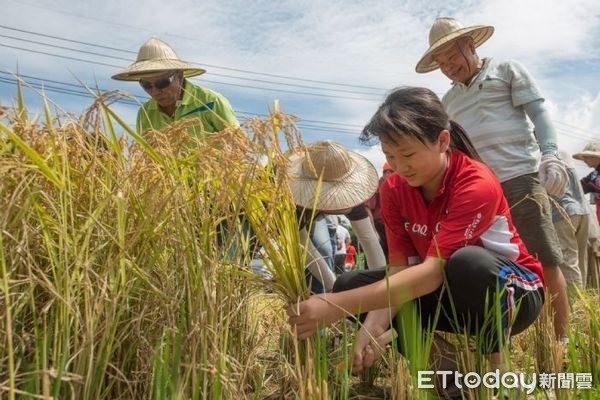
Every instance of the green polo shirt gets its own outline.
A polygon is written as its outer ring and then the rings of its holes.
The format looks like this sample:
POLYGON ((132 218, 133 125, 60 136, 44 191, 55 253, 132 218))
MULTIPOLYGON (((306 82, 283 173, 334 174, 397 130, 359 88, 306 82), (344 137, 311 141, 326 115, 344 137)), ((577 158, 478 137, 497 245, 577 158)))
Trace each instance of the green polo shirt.
POLYGON ((159 130, 176 121, 186 118, 193 118, 197 121, 188 128, 189 134, 197 136, 208 133, 221 131, 226 126, 239 126, 239 123, 231 106, 227 99, 219 93, 210 90, 193 84, 186 79, 184 89, 184 94, 175 111, 173 117, 166 114, 161 110, 157 102, 153 98, 143 104, 138 112, 136 126, 138 133, 142 133, 151 129, 159 130))

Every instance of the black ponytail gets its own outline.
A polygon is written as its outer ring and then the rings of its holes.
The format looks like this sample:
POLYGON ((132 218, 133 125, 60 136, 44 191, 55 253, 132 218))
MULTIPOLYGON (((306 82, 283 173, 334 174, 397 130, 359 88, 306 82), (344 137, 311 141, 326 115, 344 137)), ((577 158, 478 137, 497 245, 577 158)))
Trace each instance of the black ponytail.
POLYGON ((453 120, 449 120, 450 129, 449 130, 451 138, 451 149, 455 149, 460 151, 464 153, 469 156, 469 157, 478 161, 483 162, 478 152, 471 141, 463 127, 459 124, 453 120))

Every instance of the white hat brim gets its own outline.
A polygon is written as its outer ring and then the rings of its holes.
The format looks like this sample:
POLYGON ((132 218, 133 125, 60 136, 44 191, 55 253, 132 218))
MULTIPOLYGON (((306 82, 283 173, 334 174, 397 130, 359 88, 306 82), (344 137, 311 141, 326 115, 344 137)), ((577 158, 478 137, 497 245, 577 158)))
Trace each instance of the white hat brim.
POLYGON ((494 31, 494 27, 492 26, 476 25, 478 26, 467 27, 457 30, 441 38, 430 46, 428 50, 426 51, 417 64, 415 70, 418 73, 426 73, 439 68, 439 64, 433 59, 434 54, 446 46, 459 39, 466 36, 470 36, 473 38, 475 49, 481 45, 491 37, 494 31))
POLYGON ((364 202, 373 196, 377 189, 378 183, 378 175, 376 169, 368 159, 357 153, 348 150, 349 155, 355 163, 354 169, 340 180, 334 181, 321 181, 305 174, 302 165, 306 156, 305 152, 296 153, 289 156, 288 168, 289 184, 295 203, 302 207, 327 212, 344 210, 352 208, 364 202), (318 199, 315 199, 318 191, 318 199))

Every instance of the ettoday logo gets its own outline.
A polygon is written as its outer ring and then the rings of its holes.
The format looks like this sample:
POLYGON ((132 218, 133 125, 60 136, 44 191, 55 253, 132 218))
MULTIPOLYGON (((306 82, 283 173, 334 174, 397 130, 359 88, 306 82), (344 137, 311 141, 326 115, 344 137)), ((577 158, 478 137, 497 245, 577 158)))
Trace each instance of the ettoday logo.
POLYGON ((507 389, 516 388, 520 388, 525 390, 529 394, 533 393, 537 385, 537 380, 534 373, 530 379, 523 373, 516 373, 512 372, 500 373, 499 368, 494 371, 486 373, 482 376, 475 372, 469 372, 465 374, 455 371, 418 371, 418 388, 433 388, 434 375, 440 376, 441 385, 443 389, 447 388, 449 384, 453 382, 456 387, 460 389, 466 388, 473 389, 480 387, 482 384, 486 387, 492 389, 500 389, 500 386, 507 389))
POLYGON ((434 388, 434 380, 440 382, 442 389, 446 389, 452 382, 458 389, 474 389, 483 385, 487 388, 492 389, 514 389, 518 388, 531 395, 537 386, 543 389, 566 388, 591 389, 592 383, 592 373, 580 373, 576 374, 570 373, 550 373, 530 374, 510 372, 501 373, 497 368, 496 370, 486 373, 482 376, 475 372, 470 372, 463 374, 456 371, 418 371, 418 388, 434 388))

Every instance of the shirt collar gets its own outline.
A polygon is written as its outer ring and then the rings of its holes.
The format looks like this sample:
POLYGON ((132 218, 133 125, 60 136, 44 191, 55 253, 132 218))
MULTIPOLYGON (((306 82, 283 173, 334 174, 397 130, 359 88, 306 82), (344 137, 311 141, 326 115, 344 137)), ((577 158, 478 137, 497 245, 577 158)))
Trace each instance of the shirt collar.
POLYGON ((181 100, 179 101, 179 105, 188 105, 192 103, 192 93, 193 87, 192 89, 192 84, 185 79, 184 78, 183 96, 181 100))
POLYGON ((471 80, 468 85, 466 85, 460 82, 454 81, 453 80, 452 85, 458 86, 463 88, 467 88, 474 84, 474 82, 479 80, 480 77, 485 76, 485 74, 489 66, 489 64, 491 60, 491 58, 483 58, 483 64, 481 69, 475 75, 471 80))
MULTIPOLYGON (((190 92, 191 88, 189 83, 185 78, 184 80, 184 84, 183 95, 182 99, 177 102, 176 107, 178 107, 181 105, 186 105, 190 104, 190 103, 192 96, 190 92)), ((148 110, 159 110, 159 107, 157 102, 152 98, 149 101, 148 110)))
POLYGON ((450 181, 456 169, 456 165, 458 161, 459 151, 454 150, 449 153, 448 160, 448 166, 445 172, 443 180, 434 197, 435 198, 440 196, 444 194, 447 186, 449 186, 450 181))

